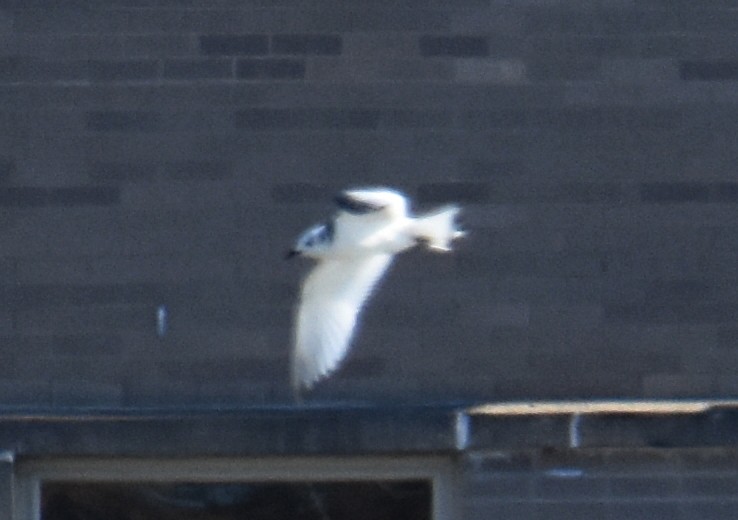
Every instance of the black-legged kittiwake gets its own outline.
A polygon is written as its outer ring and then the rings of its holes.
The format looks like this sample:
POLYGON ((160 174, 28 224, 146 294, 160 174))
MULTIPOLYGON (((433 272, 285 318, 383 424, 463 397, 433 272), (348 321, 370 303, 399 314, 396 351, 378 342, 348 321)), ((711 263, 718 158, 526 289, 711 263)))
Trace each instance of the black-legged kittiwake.
POLYGON ((448 205, 419 216, 409 215, 407 197, 396 191, 384 187, 343 191, 335 200, 339 210, 330 220, 309 229, 302 234, 287 257, 302 255, 319 261, 303 282, 294 325, 294 343, 291 358, 291 380, 294 391, 298 394, 303 389, 309 389, 319 380, 335 370, 347 353, 360 310, 396 254, 419 244, 425 245, 431 250, 443 252, 451 251, 451 242, 464 234, 457 227, 455 218, 461 208, 455 205, 448 205))

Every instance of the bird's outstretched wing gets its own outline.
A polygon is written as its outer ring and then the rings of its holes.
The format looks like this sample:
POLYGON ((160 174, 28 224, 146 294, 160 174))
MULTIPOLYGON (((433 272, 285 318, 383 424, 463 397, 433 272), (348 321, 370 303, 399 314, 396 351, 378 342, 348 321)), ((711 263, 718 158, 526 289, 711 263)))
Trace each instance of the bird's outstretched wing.
POLYGON ((308 388, 335 369, 347 353, 359 312, 377 282, 392 261, 392 254, 377 254, 365 257, 340 258, 323 260, 316 266, 303 283, 301 296, 297 311, 291 366, 292 385, 296 392, 303 388, 308 388))
POLYGON ((383 212, 390 216, 396 217, 405 215, 407 210, 407 202, 404 196, 400 193, 394 190, 381 188, 346 190, 337 195, 334 200, 339 209, 343 212, 353 215, 365 215, 379 212, 383 212))

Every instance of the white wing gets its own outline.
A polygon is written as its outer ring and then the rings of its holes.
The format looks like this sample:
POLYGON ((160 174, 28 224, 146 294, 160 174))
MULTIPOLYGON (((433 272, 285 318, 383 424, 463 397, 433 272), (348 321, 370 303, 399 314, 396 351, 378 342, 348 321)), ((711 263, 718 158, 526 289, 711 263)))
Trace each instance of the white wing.
POLYGON ((294 346, 292 354, 292 383, 295 390, 305 387, 309 388, 317 381, 335 369, 347 353, 358 314, 374 286, 391 262, 393 256, 385 253, 363 257, 328 259, 320 262, 304 281, 295 326, 294 346))

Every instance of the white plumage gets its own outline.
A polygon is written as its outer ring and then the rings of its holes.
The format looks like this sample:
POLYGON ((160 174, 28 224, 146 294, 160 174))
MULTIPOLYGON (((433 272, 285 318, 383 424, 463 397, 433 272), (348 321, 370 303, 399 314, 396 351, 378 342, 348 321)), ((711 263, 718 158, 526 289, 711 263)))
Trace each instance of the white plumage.
POLYGON ((378 188, 345 191, 335 198, 339 211, 333 218, 304 232, 288 256, 302 255, 315 259, 318 263, 303 282, 295 319, 291 374, 293 388, 297 393, 303 388, 309 389, 319 380, 335 370, 348 351, 359 312, 396 254, 418 244, 426 244, 430 249, 449 252, 451 241, 464 234, 456 228, 454 220, 459 210, 457 206, 449 205, 422 216, 415 217, 408 215, 406 198, 394 190, 378 188))

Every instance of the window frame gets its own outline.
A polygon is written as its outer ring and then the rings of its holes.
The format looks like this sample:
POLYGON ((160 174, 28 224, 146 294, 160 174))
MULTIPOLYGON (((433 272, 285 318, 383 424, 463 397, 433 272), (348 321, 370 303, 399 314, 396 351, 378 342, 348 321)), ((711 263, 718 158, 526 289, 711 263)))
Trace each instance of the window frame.
POLYGON ((457 474, 456 466, 450 457, 434 456, 374 456, 356 457, 316 456, 312 457, 208 457, 162 458, 158 457, 136 458, 125 457, 43 458, 16 461, 15 481, 13 487, 14 520, 41 520, 40 503, 43 483, 51 481, 104 482, 142 482, 163 483, 186 482, 290 482, 315 481, 430 480, 432 499, 432 520, 450 520, 458 517, 457 474))

